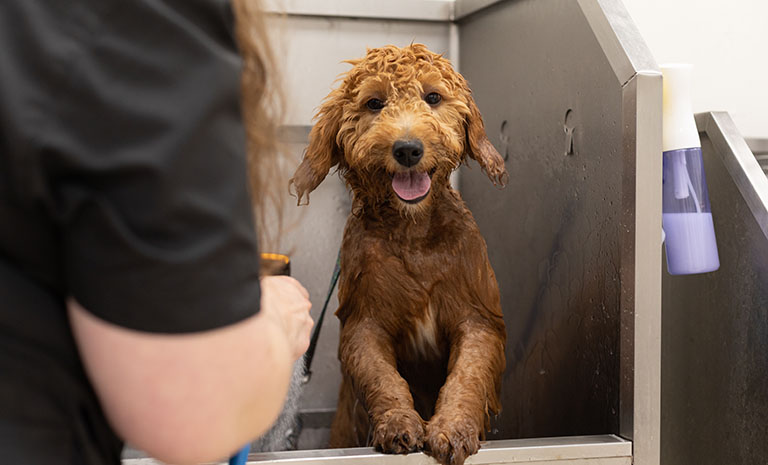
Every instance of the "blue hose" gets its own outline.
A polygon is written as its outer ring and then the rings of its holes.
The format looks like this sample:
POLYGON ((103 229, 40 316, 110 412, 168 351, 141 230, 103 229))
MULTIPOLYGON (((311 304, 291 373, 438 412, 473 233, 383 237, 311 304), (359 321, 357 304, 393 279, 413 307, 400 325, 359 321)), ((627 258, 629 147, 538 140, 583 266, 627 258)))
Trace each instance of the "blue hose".
POLYGON ((250 443, 245 446, 229 459, 229 465, 245 465, 247 460, 248 455, 250 450, 250 443))

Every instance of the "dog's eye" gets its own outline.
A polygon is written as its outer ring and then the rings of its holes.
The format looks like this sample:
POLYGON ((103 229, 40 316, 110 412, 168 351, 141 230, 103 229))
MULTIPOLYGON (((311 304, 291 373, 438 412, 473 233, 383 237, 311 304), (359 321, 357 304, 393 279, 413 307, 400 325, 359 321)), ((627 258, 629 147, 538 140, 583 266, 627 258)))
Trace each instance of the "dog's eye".
POLYGON ((377 111, 382 109, 385 105, 385 103, 381 100, 376 98, 372 98, 366 102, 366 107, 371 110, 373 111, 377 111))
POLYGON ((424 99, 428 104, 432 105, 436 105, 441 102, 442 99, 441 95, 435 92, 431 92, 424 97, 424 99))

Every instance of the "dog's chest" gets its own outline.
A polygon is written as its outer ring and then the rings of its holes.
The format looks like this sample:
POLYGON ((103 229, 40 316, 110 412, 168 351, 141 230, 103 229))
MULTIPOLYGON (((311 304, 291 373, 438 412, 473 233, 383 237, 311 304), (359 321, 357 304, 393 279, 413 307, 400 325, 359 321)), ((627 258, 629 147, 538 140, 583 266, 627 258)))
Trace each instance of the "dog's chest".
POLYGON ((429 359, 435 358, 440 355, 439 334, 436 310, 431 303, 429 303, 422 317, 414 319, 413 324, 406 329, 408 332, 408 344, 410 351, 414 358, 429 359))

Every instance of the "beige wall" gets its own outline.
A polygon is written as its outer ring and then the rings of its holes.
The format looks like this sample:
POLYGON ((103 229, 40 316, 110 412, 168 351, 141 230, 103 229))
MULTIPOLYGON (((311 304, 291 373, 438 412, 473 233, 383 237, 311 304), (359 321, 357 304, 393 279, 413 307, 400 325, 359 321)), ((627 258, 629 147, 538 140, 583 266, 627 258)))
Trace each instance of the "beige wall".
POLYGON ((694 64, 694 111, 724 110, 729 112, 744 136, 768 138, 768 0, 623 0, 627 8, 659 64, 670 62, 686 62, 694 64))
POLYGON ((275 17, 270 19, 271 36, 278 50, 288 96, 287 125, 309 125, 318 105, 334 86, 335 79, 351 67, 342 60, 362 57, 368 47, 372 48, 389 44, 404 46, 414 42, 424 43, 435 52, 449 54, 449 24, 437 22, 338 18, 301 16, 275 17))

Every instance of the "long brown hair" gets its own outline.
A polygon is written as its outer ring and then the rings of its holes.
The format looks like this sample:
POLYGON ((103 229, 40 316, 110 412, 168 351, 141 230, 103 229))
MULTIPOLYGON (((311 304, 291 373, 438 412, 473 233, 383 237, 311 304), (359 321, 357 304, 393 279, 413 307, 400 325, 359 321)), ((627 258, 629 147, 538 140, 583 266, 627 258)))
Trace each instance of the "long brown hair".
POLYGON ((283 205, 287 189, 287 176, 285 170, 284 150, 278 141, 277 132, 283 113, 284 95, 279 85, 279 73, 268 38, 260 0, 233 0, 232 4, 236 19, 236 36, 243 62, 242 79, 242 109, 247 138, 248 173, 260 250, 270 252, 278 252, 283 228, 283 205))

